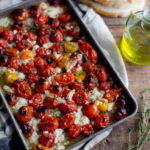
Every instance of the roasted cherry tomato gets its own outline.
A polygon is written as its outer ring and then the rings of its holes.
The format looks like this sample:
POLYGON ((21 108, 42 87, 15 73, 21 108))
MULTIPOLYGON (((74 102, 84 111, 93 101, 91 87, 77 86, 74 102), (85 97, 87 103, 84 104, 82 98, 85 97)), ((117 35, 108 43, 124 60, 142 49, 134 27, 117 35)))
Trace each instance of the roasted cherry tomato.
POLYGON ((120 89, 116 88, 115 89, 107 90, 104 95, 103 98, 107 99, 109 103, 116 100, 117 96, 119 96, 121 93, 120 89))
POLYGON ((98 67, 93 63, 89 63, 85 62, 83 66, 83 70, 88 73, 91 72, 96 73, 98 71, 98 67))
POLYGON ((43 118, 47 116, 48 116, 49 112, 49 110, 46 106, 42 105, 40 105, 36 107, 34 114, 36 118, 43 118))
POLYGON ((102 100, 98 100, 96 101, 95 102, 95 103, 98 107, 100 111, 100 112, 104 112, 108 111, 109 105, 107 101, 102 100))
POLYGON ((79 31, 79 27, 76 25, 72 25, 70 26, 69 27, 69 31, 67 33, 72 36, 73 36, 79 31))
POLYGON ((7 46, 7 41, 2 38, 0 38, 0 47, 2 48, 6 48, 7 46))
POLYGON ((89 100, 89 96, 88 92, 87 92, 80 90, 81 91, 77 91, 76 94, 75 92, 72 98, 75 102, 76 103, 79 105, 83 105, 89 100))
POLYGON ((102 66, 102 67, 99 68, 97 74, 98 79, 102 82, 106 81, 108 79, 108 75, 106 71, 106 68, 102 66))
POLYGON ((25 34, 24 31, 21 30, 19 31, 15 34, 14 39, 16 42, 21 41, 24 37, 25 34))
POLYGON ((66 103, 61 103, 59 106, 60 111, 65 114, 70 113, 76 111, 77 111, 77 106, 74 102, 70 101, 66 101, 66 103))
POLYGON ((102 82, 99 84, 100 91, 101 90, 105 90, 105 91, 110 89, 112 85, 110 82, 106 81, 102 82))
POLYGON ((73 60, 77 61, 77 65, 82 65, 83 63, 83 61, 82 54, 76 53, 78 52, 73 52, 71 56, 70 55, 71 60, 73 60))
POLYGON ((18 49, 14 48, 8 48, 4 51, 5 55, 12 56, 18 56, 19 54, 20 53, 18 49))
POLYGON ((54 6, 58 6, 61 2, 61 0, 50 0, 50 4, 54 6))
POLYGON ((49 148, 54 146, 55 145, 55 141, 56 137, 53 133, 42 133, 42 134, 39 138, 39 143, 47 147, 49 147, 49 148))
POLYGON ((47 65, 46 61, 42 58, 40 57, 39 57, 35 57, 34 60, 34 66, 38 69, 44 68, 46 64, 47 65))
POLYGON ((89 43, 85 42, 87 43, 83 43, 80 47, 80 49, 81 49, 83 53, 87 53, 91 50, 89 49, 92 49, 92 47, 89 43))
POLYGON ((51 117, 46 117, 42 119, 41 120, 39 126, 39 128, 43 131, 47 131, 52 132, 56 130, 58 128, 59 124, 57 120, 55 118, 51 117))
POLYGON ((38 16, 40 16, 38 15, 42 12, 42 8, 37 6, 32 6, 30 9, 30 13, 31 17, 36 18, 38 16))
POLYGON ((50 28, 46 27, 40 27, 38 30, 38 35, 42 36, 43 35, 50 35, 51 31, 50 32, 50 28))
POLYGON ((62 46, 58 44, 53 44, 51 48, 49 49, 53 52, 51 53, 55 53, 55 52, 59 54, 63 54, 62 53, 64 50, 62 46))
POLYGON ((19 75, 15 72, 6 71, 5 73, 5 77, 6 83, 9 83, 7 84, 12 83, 17 80, 18 76, 19 75))
POLYGON ((60 123, 60 127, 65 130, 66 129, 68 129, 73 123, 74 125, 75 117, 73 114, 67 114, 63 116, 62 116, 59 121, 60 123))
POLYGON ((125 100, 126 99, 120 98, 115 102, 116 107, 119 108, 125 108, 127 105, 127 101, 125 100))
POLYGON ((57 81, 60 85, 65 86, 69 85, 74 82, 75 79, 73 74, 71 73, 65 72, 67 73, 62 73, 54 76, 55 81, 57 81))
POLYGON ((41 25, 45 24, 48 20, 48 15, 44 13, 41 13, 36 17, 35 22, 36 24, 41 25))
POLYGON ((93 132, 93 128, 91 124, 86 124, 82 126, 81 130, 82 134, 88 136, 92 134, 93 132))
POLYGON ((22 130, 23 133, 26 137, 30 137, 34 131, 31 125, 32 124, 26 123, 24 125, 23 123, 22 130))
POLYGON ((17 96, 15 94, 11 93, 7 93, 5 97, 9 105, 15 105, 17 102, 17 96))
POLYGON ((67 25, 61 24, 60 25, 58 28, 59 30, 63 35, 67 33, 68 29, 67 30, 67 25))
POLYGON ((13 84, 14 89, 15 87, 15 91, 18 97, 19 96, 24 98, 28 98, 27 99, 32 95, 32 91, 30 87, 25 81, 21 80, 16 80, 13 84))
POLYGON ((16 71, 19 67, 19 65, 20 59, 17 57, 11 57, 9 61, 9 66, 10 68, 14 68, 16 71))
POLYGON ((83 90, 85 87, 83 83, 79 82, 75 82, 70 85, 68 86, 72 89, 79 90, 83 90))
POLYGON ((6 66, 6 65, 8 62, 8 60, 6 56, 2 55, 0 57, 0 66, 6 66))
POLYGON ((68 42, 64 45, 65 49, 65 52, 69 53, 73 53, 77 51, 79 48, 79 47, 78 43, 74 42, 68 42))
POLYGON ((26 75, 26 79, 25 79, 28 84, 37 83, 40 78, 41 77, 37 74, 33 73, 26 75))
POLYGON ((44 101, 44 105, 47 107, 51 109, 53 109, 57 108, 59 104, 59 100, 58 100, 54 98, 49 97, 45 97, 44 101))
POLYGON ((42 57, 46 56, 47 52, 47 49, 43 47, 38 47, 40 48, 36 49, 36 56, 42 57))
POLYGON ((51 36, 51 40, 54 42, 59 43, 63 42, 63 36, 61 32, 57 30, 57 31, 52 32, 51 36))
POLYGON ((110 117, 106 114, 100 114, 100 115, 96 117, 95 122, 95 128, 99 129, 103 129, 109 126, 110 124, 110 117))
POLYGON ((49 43, 50 41, 50 40, 47 36, 43 35, 44 36, 39 36, 37 40, 38 44, 41 46, 46 43, 49 43))
POLYGON ((95 49, 93 49, 93 48, 89 50, 87 55, 88 61, 89 59, 91 63, 96 63, 98 58, 98 55, 95 49))
POLYGON ((27 49, 31 49, 32 48, 32 44, 27 40, 22 40, 20 41, 19 41, 16 43, 16 47, 20 50, 27 49))
POLYGON ((22 51, 20 56, 22 60, 29 59, 33 59, 34 58, 34 54, 33 51, 29 50, 24 50, 22 51))
POLYGON ((34 145, 32 149, 33 150, 49 150, 49 148, 44 146, 40 144, 36 144, 38 145, 34 145))
POLYGON ((69 89, 64 89, 62 95, 63 98, 66 99, 67 99, 68 95, 69 94, 71 90, 69 89))
POLYGON ((83 110, 82 110, 84 115, 85 115, 90 119, 92 119, 98 116, 99 110, 98 112, 98 108, 96 104, 90 103, 91 104, 84 105, 83 110))
POLYGON ((38 93, 36 93, 32 95, 29 99, 29 105, 34 107, 40 104, 42 100, 42 95, 38 93))
POLYGON ((69 128, 67 133, 69 137, 74 139, 78 137, 79 136, 81 131, 81 127, 79 126, 80 125, 74 124, 69 128))
POLYGON ((23 21, 20 20, 16 20, 16 21, 13 26, 13 29, 18 30, 24 30, 25 25, 23 21))
POLYGON ((65 68, 69 62, 70 60, 69 56, 65 55, 64 55, 62 56, 61 56, 58 58, 57 63, 58 67, 63 68, 65 68))
POLYGON ((49 66, 54 67, 55 67, 56 63, 56 56, 51 54, 52 55, 48 54, 50 55, 46 55, 45 58, 46 61, 49 66))
POLYGON ((71 15, 67 13, 61 13, 63 14, 59 14, 58 18, 61 23, 67 23, 71 21, 72 19, 72 15, 71 15))
POLYGON ((2 35, 4 30, 1 26, 0 29, 0 35, 2 35))
POLYGON ((20 8, 21 9, 17 9, 14 13, 14 18, 17 20, 26 20, 28 16, 28 13, 26 9, 20 8))
POLYGON ((31 120, 33 116, 33 110, 32 106, 22 106, 18 111, 17 117, 19 120, 19 121, 23 122, 27 122, 31 120))
POLYGON ((128 115, 127 110, 124 108, 117 108, 117 109, 114 113, 114 117, 116 120, 120 120, 124 118, 128 115))
POLYGON ((58 96, 61 96, 62 94, 62 87, 58 85, 51 85, 50 88, 50 93, 54 94, 58 96))
POLYGON ((76 80, 79 81, 83 81, 84 80, 86 76, 86 72, 82 71, 84 70, 78 70, 80 71, 76 71, 74 74, 76 80))
POLYGON ((20 71, 26 74, 31 74, 36 72, 36 70, 33 64, 29 63, 25 63, 27 64, 22 64, 20 67, 20 71))
POLYGON ((52 67, 48 65, 47 64, 44 68, 40 68, 39 73, 42 77, 49 77, 56 74, 56 72, 55 68, 52 67))
POLYGON ((84 82, 86 88, 90 90, 92 90, 97 86, 98 82, 98 80, 95 74, 91 72, 92 73, 87 74, 85 79, 84 82))
POLYGON ((29 32, 27 33, 26 33, 24 38, 29 40, 32 41, 36 41, 37 39, 37 35, 33 33, 29 32))
POLYGON ((49 22, 50 27, 54 29, 59 27, 59 20, 56 18, 50 18, 48 22, 49 22))
POLYGON ((45 90, 48 90, 50 87, 50 83, 48 79, 40 78, 42 79, 39 79, 35 86, 35 91, 39 93, 45 93, 45 90))

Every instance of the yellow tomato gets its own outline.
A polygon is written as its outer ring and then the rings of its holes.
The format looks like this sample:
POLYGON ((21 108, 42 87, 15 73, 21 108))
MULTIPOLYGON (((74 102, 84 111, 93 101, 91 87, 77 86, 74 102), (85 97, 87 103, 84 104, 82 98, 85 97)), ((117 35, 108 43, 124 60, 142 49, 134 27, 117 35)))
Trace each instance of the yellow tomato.
POLYGON ((83 81, 84 80, 86 76, 86 72, 85 72, 81 70, 80 71, 76 71, 74 75, 76 80, 81 81, 83 81))
POLYGON ((101 112, 106 112, 108 110, 108 106, 109 106, 107 101, 102 100, 98 100, 96 101, 95 102, 95 103, 98 107, 101 112))
POLYGON ((5 78, 7 83, 12 83, 16 80, 17 80, 18 75, 16 74, 18 73, 7 71, 5 73, 5 78))
POLYGON ((21 59, 32 59, 34 57, 34 53, 30 50, 25 50, 21 52, 21 59))
POLYGON ((63 68, 65 68, 70 60, 69 56, 65 55, 64 56, 60 56, 57 61, 57 63, 58 67, 63 68))
POLYGON ((64 47, 65 47, 65 52, 70 53, 76 52, 79 48, 79 47, 78 43, 74 42, 69 42, 67 43, 66 43, 64 47))
POLYGON ((38 149, 45 150, 49 150, 51 149, 40 144, 37 145, 34 145, 32 149, 33 150, 40 150, 38 149))

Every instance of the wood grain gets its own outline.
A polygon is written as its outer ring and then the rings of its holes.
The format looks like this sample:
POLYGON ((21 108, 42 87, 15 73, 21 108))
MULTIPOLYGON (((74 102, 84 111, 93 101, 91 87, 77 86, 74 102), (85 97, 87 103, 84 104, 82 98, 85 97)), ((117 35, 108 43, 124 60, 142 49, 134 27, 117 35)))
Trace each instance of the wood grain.
MULTIPOLYGON (((132 127, 137 128, 137 120, 139 116, 139 112, 140 112, 142 108, 141 101, 140 92, 145 88, 150 88, 150 66, 140 66, 134 65, 130 63, 125 60, 125 62, 128 74, 129 82, 129 89, 136 99, 139 107, 137 115, 132 119, 121 125, 113 129, 113 130, 109 137, 98 144, 92 149, 95 150, 126 150, 128 145, 128 128, 132 127)), ((121 38, 123 33, 124 27, 124 25, 126 18, 122 19, 122 18, 115 19, 105 18, 104 19, 112 33, 118 43, 120 43, 121 38)), ((147 144, 146 143, 142 150, 149 150, 150 148, 150 143, 147 144)), ((148 105, 150 106, 150 92, 148 92, 147 97, 149 101, 148 105)), ((150 0, 147 0, 147 2, 146 7, 150 7, 150 0)), ((132 139, 136 139, 136 135, 135 133, 132 137, 132 139)))

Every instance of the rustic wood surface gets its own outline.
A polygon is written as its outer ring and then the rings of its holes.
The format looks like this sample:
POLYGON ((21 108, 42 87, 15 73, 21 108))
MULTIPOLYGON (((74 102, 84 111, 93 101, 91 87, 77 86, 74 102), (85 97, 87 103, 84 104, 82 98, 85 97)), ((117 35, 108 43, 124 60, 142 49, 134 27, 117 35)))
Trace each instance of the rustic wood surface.
MULTIPOLYGON (((126 150, 128 145, 128 128, 132 127, 137 128, 137 120, 139 116, 139 112, 140 112, 142 108, 141 101, 140 92, 145 88, 150 88, 150 65, 148 66, 140 66, 134 65, 126 61, 125 60, 126 68, 128 73, 129 83, 129 88, 131 92, 137 100, 138 101, 139 109, 137 114, 134 118, 119 126, 113 129, 112 133, 110 134, 108 138, 104 140, 100 143, 96 145, 93 149, 94 150, 126 150)), ((104 19, 111 31, 115 38, 117 42, 119 44, 123 33, 125 21, 126 21, 126 17, 125 19, 119 18, 118 19, 106 18, 104 16, 104 19)), ((146 144, 145 144, 142 150, 150 150, 150 143, 146 144)), ((147 0, 146 8, 150 7, 150 0, 147 0)), ((150 91, 147 95, 147 97, 149 100, 149 107, 150 105, 150 91)), ((132 137, 132 139, 136 139, 136 135, 135 133, 132 137)))

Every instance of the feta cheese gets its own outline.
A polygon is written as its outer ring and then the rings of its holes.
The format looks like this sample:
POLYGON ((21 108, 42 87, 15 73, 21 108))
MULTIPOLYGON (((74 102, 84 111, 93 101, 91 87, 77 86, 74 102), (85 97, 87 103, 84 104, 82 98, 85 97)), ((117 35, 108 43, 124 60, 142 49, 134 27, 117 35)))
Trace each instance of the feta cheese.
POLYGON ((61 73, 62 71, 63 70, 59 67, 56 67, 55 69, 57 74, 61 73))
POLYGON ((50 42, 48 43, 43 44, 43 47, 47 49, 48 49, 54 44, 50 42))
POLYGON ((37 133, 37 132, 34 131, 31 137, 27 138, 29 139, 29 143, 32 144, 38 144, 38 140, 39 136, 37 133))
POLYGON ((109 104, 108 109, 108 111, 112 111, 114 109, 115 103, 116 102, 110 102, 112 103, 107 103, 109 104))
POLYGON ((23 79, 24 81, 25 78, 25 74, 21 72, 18 72, 18 79, 23 79))
POLYGON ((2 75, 3 74, 7 71, 7 67, 0 67, 0 74, 2 75))
POLYGON ((13 93, 14 93, 14 88, 7 85, 4 85, 3 88, 4 91, 8 93, 8 92, 13 93))
POLYGON ((68 93, 67 99, 70 101, 72 101, 73 93, 74 95, 75 91, 74 89, 72 90, 68 93))

